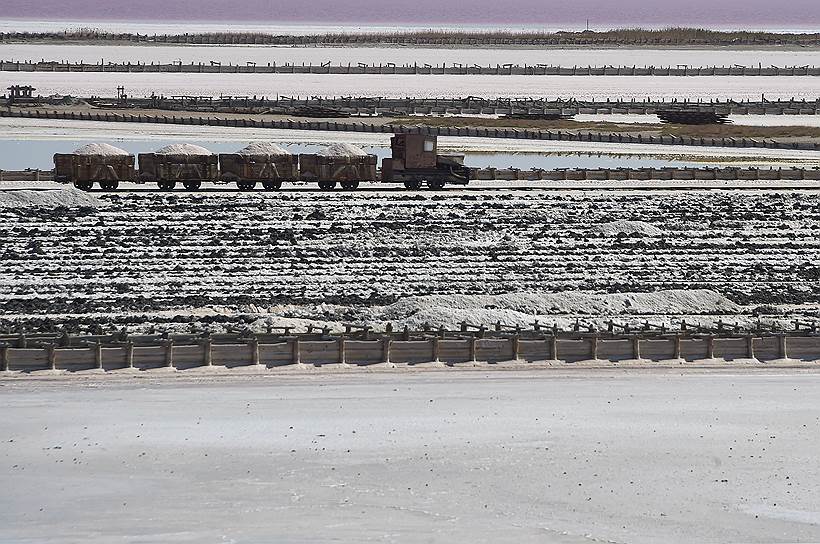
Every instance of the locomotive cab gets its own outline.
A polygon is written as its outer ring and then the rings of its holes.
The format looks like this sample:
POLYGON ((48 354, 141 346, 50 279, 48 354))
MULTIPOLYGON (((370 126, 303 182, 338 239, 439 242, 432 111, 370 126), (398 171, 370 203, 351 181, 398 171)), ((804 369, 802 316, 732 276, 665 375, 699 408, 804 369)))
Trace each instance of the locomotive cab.
POLYGON ((382 181, 386 183, 403 183, 407 189, 420 189, 425 182, 428 188, 435 190, 443 188, 447 183, 465 185, 469 182, 469 168, 464 167, 464 155, 438 155, 437 150, 437 139, 435 135, 413 134, 396 134, 391 139, 391 157, 383 159, 382 170, 382 181))

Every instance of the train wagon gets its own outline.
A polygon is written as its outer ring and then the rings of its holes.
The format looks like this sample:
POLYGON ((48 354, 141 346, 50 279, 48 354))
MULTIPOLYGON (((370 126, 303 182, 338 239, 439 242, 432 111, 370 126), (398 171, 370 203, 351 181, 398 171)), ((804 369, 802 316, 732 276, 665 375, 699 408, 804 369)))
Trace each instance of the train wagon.
POLYGON ((115 190, 120 182, 131 181, 135 178, 135 164, 134 155, 112 145, 94 143, 82 147, 69 154, 55 154, 53 158, 55 170, 55 181, 59 183, 72 183, 77 189, 90 190, 96 182, 104 190, 115 190))
POLYGON ((319 187, 324 190, 333 189, 338 182, 343 189, 351 190, 357 188, 362 181, 374 182, 378 181, 377 172, 377 157, 366 153, 352 145, 344 143, 338 143, 330 146, 318 154, 299 154, 299 176, 301 181, 318 183, 319 187))
POLYGON ((284 181, 295 181, 299 179, 298 156, 290 153, 275 144, 263 142, 255 142, 233 154, 219 154, 220 180, 225 183, 235 183, 240 190, 252 190, 259 182, 267 190, 274 190, 279 189, 284 181))
POLYGON ((172 190, 178 181, 188 190, 198 190, 203 182, 219 182, 219 167, 217 155, 202 147, 191 144, 173 144, 164 147, 152 153, 143 153, 138 155, 139 169, 139 182, 148 183, 156 182, 159 188, 163 190, 172 190))
POLYGON ((382 166, 382 183, 403 183, 407 189, 420 189, 425 182, 430 189, 437 190, 442 189, 447 183, 465 185, 469 183, 470 177, 470 169, 464 165, 464 155, 438 155, 437 150, 437 139, 435 135, 412 134, 396 134, 391 139, 391 157, 383 159, 382 166))

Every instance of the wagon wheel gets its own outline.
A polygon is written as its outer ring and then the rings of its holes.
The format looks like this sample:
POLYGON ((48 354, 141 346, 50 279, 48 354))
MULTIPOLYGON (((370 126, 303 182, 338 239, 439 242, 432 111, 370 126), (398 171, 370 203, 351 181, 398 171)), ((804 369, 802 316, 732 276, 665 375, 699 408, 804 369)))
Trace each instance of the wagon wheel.
POLYGON ((330 190, 334 188, 335 188, 336 182, 334 181, 322 180, 324 181, 319 181, 319 185, 320 189, 325 190, 330 190))
POLYGON ((404 182, 404 185, 406 189, 411 190, 416 190, 420 189, 422 184, 421 180, 415 179, 411 179, 413 180, 408 180, 404 182))
POLYGON ((359 181, 342 181, 341 183, 341 187, 346 190, 354 190, 358 188, 359 186, 359 181))
POLYGON ((245 191, 250 191, 254 189, 257 183, 253 181, 249 181, 245 180, 246 181, 239 181, 237 182, 237 186, 240 190, 245 191))
POLYGON ((118 187, 118 181, 114 180, 109 180, 111 181, 103 181, 99 182, 102 189, 106 191, 112 191, 117 189, 118 187))
POLYGON ((93 186, 93 182, 87 181, 75 181, 74 183, 74 187, 81 190, 86 191, 90 191, 93 186))
POLYGON ((263 188, 266 190, 277 190, 281 188, 282 184, 282 182, 277 180, 271 180, 267 181, 263 181, 263 188))
POLYGON ((201 182, 199 181, 184 181, 183 184, 184 188, 189 191, 194 191, 198 190, 201 186, 201 182))
POLYGON ((428 183, 428 188, 431 190, 439 190, 443 189, 445 185, 445 181, 440 179, 431 179, 433 180, 428 180, 427 185, 428 183))
POLYGON ((176 182, 163 180, 158 182, 158 186, 160 190, 166 191, 173 190, 176 184, 176 182))

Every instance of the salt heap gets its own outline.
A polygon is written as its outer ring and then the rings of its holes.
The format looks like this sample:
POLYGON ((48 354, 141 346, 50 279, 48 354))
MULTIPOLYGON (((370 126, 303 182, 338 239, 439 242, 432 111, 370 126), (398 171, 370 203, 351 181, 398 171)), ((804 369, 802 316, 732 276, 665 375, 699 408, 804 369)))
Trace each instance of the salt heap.
POLYGON ((662 230, 648 223, 641 221, 634 221, 620 220, 594 226, 591 230, 600 233, 607 235, 630 234, 637 234, 649 236, 659 236, 663 234, 662 230))
POLYGON ((405 297, 390 305, 382 307, 370 321, 386 321, 407 324, 412 327, 421 327, 424 323, 456 329, 462 321, 484 323, 500 322, 528 326, 540 316, 581 315, 608 317, 619 315, 680 315, 735 314, 741 309, 737 304, 715 291, 703 289, 687 290, 668 290, 646 293, 624 293, 600 294, 585 292, 537 293, 509 293, 497 295, 430 295, 405 297))
POLYGON ((329 157, 363 157, 368 155, 363 149, 347 143, 339 142, 331 145, 319 152, 319 155, 329 157))
POLYGON ((0 191, 0 208, 41 207, 51 208, 60 207, 66 207, 70 208, 85 207, 97 208, 108 205, 107 203, 88 193, 72 187, 55 190, 16 190, 0 191))
POLYGON ((174 144, 168 145, 159 149, 154 153, 161 155, 210 155, 213 153, 205 148, 194 144, 184 143, 180 143, 178 144, 174 144))
POLYGON ((291 154, 288 151, 276 144, 271 142, 253 142, 236 153, 241 155, 268 156, 287 156, 291 154))
POLYGON ((92 156, 127 156, 131 154, 124 150, 106 143, 91 143, 76 149, 73 152, 74 155, 92 156))

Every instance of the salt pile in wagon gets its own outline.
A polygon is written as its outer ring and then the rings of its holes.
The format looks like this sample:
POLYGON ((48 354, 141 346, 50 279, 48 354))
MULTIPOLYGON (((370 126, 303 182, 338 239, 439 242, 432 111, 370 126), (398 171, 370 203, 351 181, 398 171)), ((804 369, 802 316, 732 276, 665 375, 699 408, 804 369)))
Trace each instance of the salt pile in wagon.
POLYGON ((130 153, 122 149, 106 143, 91 143, 78 148, 73 151, 73 155, 90 156, 129 156, 130 153))
POLYGON ((154 152, 159 155, 197 156, 210 155, 213 153, 205 148, 194 144, 184 143, 180 143, 176 144, 171 144, 163 147, 154 152))
POLYGON ((366 157, 368 154, 362 149, 349 143, 339 142, 331 145, 319 152, 319 155, 326 157, 366 157))
POLYGON ((291 153, 277 144, 270 142, 253 142, 237 152, 237 154, 251 156, 289 156, 291 153))

